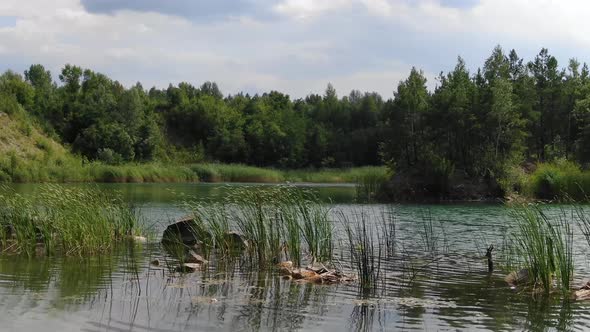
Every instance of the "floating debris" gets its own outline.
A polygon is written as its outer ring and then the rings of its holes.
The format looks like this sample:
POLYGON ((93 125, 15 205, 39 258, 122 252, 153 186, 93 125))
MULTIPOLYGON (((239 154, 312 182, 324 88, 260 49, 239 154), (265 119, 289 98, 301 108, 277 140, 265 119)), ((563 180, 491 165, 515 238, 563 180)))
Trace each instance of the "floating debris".
POLYGON ((196 263, 184 263, 176 268, 177 273, 178 272, 185 273, 192 273, 200 269, 201 265, 196 263))
POLYGON ((205 264, 209 262, 200 255, 196 254, 193 250, 189 250, 185 261, 188 263, 203 264, 205 264))
POLYGON ((341 272, 334 269, 330 270, 320 263, 304 268, 299 268, 293 269, 293 264, 290 260, 285 262, 282 262, 277 265, 281 274, 287 279, 293 279, 302 282, 310 282, 320 284, 331 284, 349 282, 356 280, 354 277, 347 276, 341 272))

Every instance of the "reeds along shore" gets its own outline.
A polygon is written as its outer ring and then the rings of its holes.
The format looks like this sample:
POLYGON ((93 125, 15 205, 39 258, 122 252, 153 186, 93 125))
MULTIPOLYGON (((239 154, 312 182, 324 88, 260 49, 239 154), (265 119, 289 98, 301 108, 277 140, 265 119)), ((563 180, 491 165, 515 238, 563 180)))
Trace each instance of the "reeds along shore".
MULTIPOLYGON (((366 206, 343 210, 321 202, 311 189, 281 185, 264 187, 233 187, 220 202, 188 201, 182 205, 193 214, 194 232, 199 240, 198 248, 207 258, 214 252, 216 259, 223 259, 235 253, 236 244, 241 245, 240 253, 254 268, 271 269, 280 262, 291 261, 296 268, 317 262, 342 266, 356 273, 361 289, 375 290, 384 279, 382 264, 385 260, 394 260, 408 239, 397 238, 395 210, 376 211, 366 206), (243 241, 230 236, 236 230, 243 241), (334 255, 340 249, 341 255, 334 255)), ((118 197, 108 196, 97 188, 88 189, 70 188, 58 185, 44 185, 32 196, 21 195, 8 188, 0 189, 0 252, 5 253, 19 253, 31 256, 42 254, 82 255, 108 253, 116 244, 137 234, 142 223, 132 207, 118 197)), ((538 292, 567 294, 571 292, 574 270, 574 234, 578 228, 590 243, 590 219, 584 206, 572 204, 561 209, 561 213, 548 214, 542 205, 529 204, 510 208, 512 212, 514 231, 502 246, 502 251, 511 255, 497 266, 510 267, 505 273, 527 270, 528 279, 518 287, 538 292)), ((422 234, 423 251, 404 254, 418 256, 425 262, 438 259, 449 249, 439 250, 441 244, 448 246, 443 225, 435 227, 433 216, 424 213, 422 234)), ((421 250, 413 243, 413 251, 421 250)))
POLYGON ((534 290, 548 293, 556 289, 567 294, 570 290, 574 272, 573 249, 573 227, 572 222, 574 216, 563 210, 560 215, 550 217, 538 206, 522 206, 513 210, 515 220, 518 226, 518 232, 513 236, 516 247, 517 260, 527 273, 528 277, 525 284, 534 290))
POLYGON ((188 164, 162 163, 133 163, 118 165, 110 165, 97 162, 85 163, 75 157, 64 154, 59 154, 48 148, 51 152, 46 153, 42 159, 26 160, 15 154, 11 155, 0 156, 0 182, 8 183, 13 182, 19 183, 72 182, 124 183, 181 182, 233 182, 256 183, 306 182, 311 183, 356 183, 361 179, 367 179, 373 177, 379 178, 387 172, 385 166, 347 168, 343 169, 315 169, 285 170, 257 167, 239 164, 222 164, 210 163, 188 164))
POLYGON ((45 185, 39 189, 35 195, 29 196, 21 195, 8 188, 0 188, 0 252, 21 253, 31 256, 41 254, 56 254, 71 255, 94 254, 108 252, 117 242, 131 237, 138 232, 139 223, 138 218, 133 208, 129 206, 121 198, 108 195, 97 189, 66 188, 58 185, 45 185))

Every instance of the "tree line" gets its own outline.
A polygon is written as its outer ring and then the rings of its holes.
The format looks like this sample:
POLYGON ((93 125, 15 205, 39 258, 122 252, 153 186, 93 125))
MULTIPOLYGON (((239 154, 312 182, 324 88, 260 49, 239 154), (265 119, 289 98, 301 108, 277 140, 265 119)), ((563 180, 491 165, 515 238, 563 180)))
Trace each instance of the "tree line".
POLYGON ((141 162, 156 160, 183 162, 214 161, 286 168, 317 167, 341 167, 386 164, 398 171, 427 172, 444 175, 459 169, 474 177, 501 177, 509 165, 563 158, 586 164, 590 161, 590 76, 588 66, 572 58, 565 68, 560 67, 556 58, 544 48, 532 61, 526 62, 513 50, 506 54, 499 45, 474 74, 460 57, 453 71, 438 75, 435 91, 429 91, 423 71, 413 68, 408 78, 398 83, 391 98, 385 99, 377 93, 365 93, 355 90, 340 98, 330 84, 324 93, 296 99, 277 91, 256 95, 240 94, 224 96, 215 83, 207 82, 198 87, 185 82, 162 89, 145 89, 140 83, 128 88, 103 74, 69 64, 64 66, 56 79, 40 64, 33 65, 21 75, 8 70, 0 78, 0 111, 8 105, 17 105, 30 113, 45 130, 84 158, 108 163, 141 162))

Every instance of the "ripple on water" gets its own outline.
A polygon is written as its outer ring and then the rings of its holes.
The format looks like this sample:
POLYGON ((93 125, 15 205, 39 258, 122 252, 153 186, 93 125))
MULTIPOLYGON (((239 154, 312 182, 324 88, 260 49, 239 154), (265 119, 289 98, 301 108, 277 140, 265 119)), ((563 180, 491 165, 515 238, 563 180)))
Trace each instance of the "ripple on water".
MULTIPOLYGON (((13 257, 0 257, 0 321, 11 321, 15 330, 43 330, 52 327, 64 330, 117 331, 139 330, 144 331, 216 330, 227 331, 256 330, 306 330, 310 331, 373 330, 490 330, 571 329, 582 330, 590 328, 590 304, 537 299, 511 290, 505 285, 501 270, 488 275, 486 261, 482 259, 485 246, 492 244, 499 248, 512 226, 506 210, 499 206, 475 205, 423 206, 393 206, 397 214, 397 241, 394 257, 381 259, 381 281, 374 289, 361 292, 356 284, 315 285, 283 280, 275 273, 257 273, 238 269, 225 271, 213 263, 203 270, 185 276, 173 272, 174 260, 166 255, 157 244, 117 248, 114 254, 107 257, 28 259, 13 257), (434 250, 427 250, 424 238, 424 214, 432 216, 435 241, 434 250), (158 267, 151 266, 150 262, 157 258, 163 263, 158 267)), ((575 245, 577 268, 576 283, 589 274, 586 242, 577 235, 575 245)), ((373 218, 389 206, 369 206, 335 205, 333 209, 342 209, 349 214, 364 208, 373 218)), ((172 205, 161 204, 152 210, 160 219, 162 215, 179 216, 179 211, 172 205)), ((337 249, 341 264, 349 261, 347 250, 337 249)))

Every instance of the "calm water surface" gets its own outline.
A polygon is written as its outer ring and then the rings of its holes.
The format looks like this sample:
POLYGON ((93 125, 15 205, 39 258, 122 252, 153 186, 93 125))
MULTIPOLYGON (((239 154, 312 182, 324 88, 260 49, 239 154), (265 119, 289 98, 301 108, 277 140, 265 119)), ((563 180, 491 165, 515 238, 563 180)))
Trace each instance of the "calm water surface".
MULTIPOLYGON (((381 214, 393 210, 396 217, 396 255, 382 262, 382 282, 374 292, 362 292, 353 284, 325 286, 284 280, 274 272, 255 272, 242 268, 240 262, 219 266, 214 262, 204 270, 189 274, 179 274, 166 267, 149 266, 156 257, 163 262, 172 262, 157 243, 120 245, 110 256, 81 258, 28 258, 0 255, 0 331, 172 331, 195 330, 210 331, 292 330, 321 331, 468 330, 472 331, 499 330, 590 330, 590 303, 538 298, 509 289, 503 280, 505 273, 500 270, 489 276, 484 255, 486 245, 494 244, 500 254, 504 241, 514 229, 509 210, 499 205, 354 205, 354 188, 347 186, 312 186, 335 213, 340 211, 349 215, 366 214, 375 225, 381 214), (428 250, 424 238, 425 219, 433 220, 435 251, 428 250)), ((178 204, 188 198, 221 197, 235 185, 185 184, 126 184, 99 186, 106 190, 120 191, 139 208, 147 224, 161 232, 170 220, 186 214, 178 204)), ((583 236, 575 235, 576 285, 590 275, 587 244, 583 236)), ((336 255, 344 260, 348 252, 336 240, 336 255)), ((37 189, 35 185, 16 186, 19 192, 29 193, 37 189)), ((561 207, 549 207, 549 213, 558 213, 561 207)))

